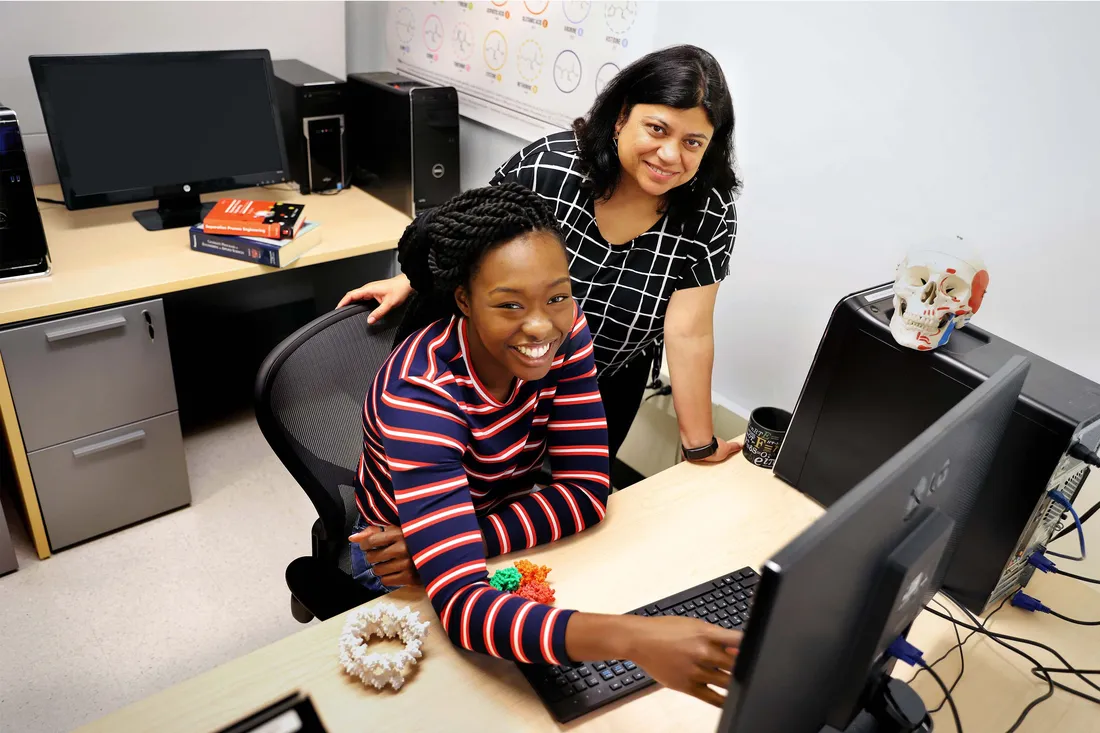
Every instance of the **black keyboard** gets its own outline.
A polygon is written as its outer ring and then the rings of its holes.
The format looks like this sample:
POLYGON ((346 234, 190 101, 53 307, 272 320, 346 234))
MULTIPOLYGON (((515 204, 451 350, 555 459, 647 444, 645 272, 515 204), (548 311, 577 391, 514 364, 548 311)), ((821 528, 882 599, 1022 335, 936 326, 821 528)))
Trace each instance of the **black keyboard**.
MULTIPOLYGON (((567 722, 626 696, 633 694, 655 683, 653 679, 634 663, 627 660, 606 660, 559 666, 518 664, 519 668, 558 722, 567 722)), ((759 575, 748 567, 649 604, 628 613, 641 616, 676 616, 699 618, 727 629, 742 630, 747 625, 759 575)))

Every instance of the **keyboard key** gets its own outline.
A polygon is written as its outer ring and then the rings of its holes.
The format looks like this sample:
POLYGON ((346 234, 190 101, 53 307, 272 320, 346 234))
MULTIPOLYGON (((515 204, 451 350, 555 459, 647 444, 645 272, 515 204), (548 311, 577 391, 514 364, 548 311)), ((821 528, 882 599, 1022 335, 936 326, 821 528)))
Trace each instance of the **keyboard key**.
POLYGON ((716 613, 719 619, 724 619, 729 618, 729 614, 726 610, 720 610, 716 613))
POLYGON ((586 677, 592 674, 592 672, 586 665, 578 670, 582 677, 586 677))
POLYGON ((623 666, 627 671, 631 671, 637 669, 637 665, 630 661, 624 661, 623 666))
POLYGON ((747 597, 744 592, 736 592, 732 595, 732 599, 738 602, 742 602, 746 601, 747 597))
POLYGON ((719 587, 724 586, 726 583, 725 577, 714 582, 715 586, 719 587))
POLYGON ((685 617, 692 618, 699 618, 698 614, 694 611, 688 611, 685 615, 685 617))
POLYGON ((713 624, 719 622, 719 617, 715 614, 710 614, 704 618, 706 621, 713 624))
POLYGON ((753 576, 742 579, 741 584, 743 588, 748 588, 756 585, 759 581, 759 576, 753 576))
POLYGON ((706 609, 708 613, 713 613, 717 612, 718 608, 719 608, 716 603, 712 603, 708 605, 706 609))
POLYGON ((683 605, 677 605, 673 610, 676 615, 682 615, 687 611, 683 605))
POLYGON ((586 689, 586 685, 583 681, 574 681, 572 686, 575 691, 580 692, 584 691, 586 689))
POLYGON ((599 684, 599 680, 595 677, 590 676, 586 678, 586 682, 589 687, 594 687, 599 684))
POLYGON ((729 620, 723 620, 721 621, 720 621, 719 625, 726 629, 732 629, 733 627, 729 620))
POLYGON ((650 605, 645 610, 651 615, 658 615, 661 610, 655 605, 650 605))
POLYGON ((740 602, 736 604, 736 607, 738 611, 744 612, 748 610, 748 606, 745 602, 740 602))
POLYGON ((723 600, 717 600, 716 605, 720 608, 726 608, 728 605, 727 601, 723 600))
POLYGON ((710 594, 707 594, 702 597, 703 602, 708 604, 714 601, 714 597, 710 594))
POLYGON ((729 585, 737 581, 736 580, 731 574, 731 576, 727 576, 724 580, 725 580, 726 585, 729 585))
POLYGON ((616 659, 612 659, 614 660, 609 660, 608 659, 607 664, 612 667, 620 663, 620 661, 616 659))
POLYGON ((697 605, 693 602, 688 602, 683 604, 684 608, 689 611, 695 609, 697 605))
POLYGON ((614 678, 614 675, 610 669, 605 668, 600 672, 600 676, 605 680, 610 680, 614 678))
POLYGON ((743 625, 743 620, 741 616, 736 614, 733 614, 730 619, 734 625, 743 625))
POLYGON ((622 684, 625 685, 629 685, 633 684, 634 680, 631 676, 630 677, 629 675, 622 678, 622 684))
POLYGON ((571 670, 566 676, 569 681, 578 681, 580 678, 579 673, 575 670, 571 670))
POLYGON ((672 610, 668 610, 663 612, 662 611, 662 615, 667 616, 673 616, 678 615, 672 610))
POLYGON ((733 572, 732 577, 736 580, 740 580, 743 576, 744 578, 744 574, 742 571, 738 571, 734 573, 733 572))
POLYGON ((744 588, 743 588, 741 583, 736 583, 730 586, 731 588, 734 592, 738 592, 743 591, 744 588))
POLYGON ((626 670, 622 664, 616 664, 611 670, 616 676, 620 676, 626 673, 626 670))
POLYGON ((634 611, 634 615, 636 615, 640 617, 644 617, 648 616, 648 613, 643 609, 635 612, 634 611))
POLYGON ((607 669, 607 664, 603 662, 599 662, 594 665, 594 669, 598 672, 607 669))
POLYGON ((753 596, 754 592, 754 588, 750 588, 744 591, 744 592, 746 596, 751 598, 753 596))
POLYGON ((576 692, 571 685, 566 685, 568 686, 558 689, 559 693, 562 699, 566 699, 576 694, 576 692))
POLYGON ((639 681, 643 680, 645 676, 643 673, 639 672, 635 672, 633 676, 634 679, 639 681))
POLYGON ((721 591, 722 595, 726 597, 732 596, 735 592, 731 586, 725 586, 721 591))
POLYGON ((612 683, 610 687, 614 691, 616 691, 622 689, 622 685, 621 683, 616 681, 612 683))

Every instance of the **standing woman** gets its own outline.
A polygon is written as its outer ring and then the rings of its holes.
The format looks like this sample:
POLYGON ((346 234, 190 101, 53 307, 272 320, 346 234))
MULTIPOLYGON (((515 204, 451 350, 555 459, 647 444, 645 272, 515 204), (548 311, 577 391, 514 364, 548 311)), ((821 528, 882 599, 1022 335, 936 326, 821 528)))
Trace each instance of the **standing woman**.
MULTIPOLYGON (((666 347, 676 413, 686 459, 718 463, 741 448, 713 435, 711 397, 714 304, 720 282, 727 276, 737 223, 734 197, 741 187, 733 167, 734 112, 723 71, 712 55, 697 47, 684 45, 652 52, 623 69, 601 92, 587 116, 576 121, 571 131, 552 134, 525 147, 497 170, 491 184, 514 181, 536 192, 552 209, 565 236, 573 296, 585 314, 593 336, 600 391, 607 415, 610 455, 614 458, 636 416, 647 382, 659 375, 662 348, 666 347)), ((378 300, 377 317, 404 301, 411 292, 407 277, 401 276, 368 284, 347 294, 339 305, 368 297, 378 300)))

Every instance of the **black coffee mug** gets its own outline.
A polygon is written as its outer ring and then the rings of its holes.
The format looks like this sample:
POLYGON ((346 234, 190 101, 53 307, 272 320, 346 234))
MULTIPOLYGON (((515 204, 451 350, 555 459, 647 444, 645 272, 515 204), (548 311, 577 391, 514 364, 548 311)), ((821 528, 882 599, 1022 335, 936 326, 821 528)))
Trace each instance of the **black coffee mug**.
POLYGON ((784 410, 772 407, 761 407, 751 411, 742 452, 746 459, 757 466, 769 469, 773 468, 785 435, 792 419, 792 415, 784 410))

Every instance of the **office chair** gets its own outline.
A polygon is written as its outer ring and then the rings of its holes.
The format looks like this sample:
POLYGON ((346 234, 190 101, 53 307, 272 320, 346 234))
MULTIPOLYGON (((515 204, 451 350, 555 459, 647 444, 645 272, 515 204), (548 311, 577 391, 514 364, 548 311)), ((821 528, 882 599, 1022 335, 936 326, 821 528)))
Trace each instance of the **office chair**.
POLYGON ((286 569, 286 581, 291 593, 291 612, 303 624, 315 617, 323 621, 378 596, 351 579, 349 542, 358 513, 354 495, 356 467, 363 447, 362 412, 366 392, 378 369, 391 352, 394 334, 403 317, 403 311, 393 311, 371 326, 366 319, 373 306, 355 304, 324 314, 302 327, 273 349, 260 367, 254 390, 255 415, 261 431, 274 452, 309 497, 319 516, 312 528, 312 555, 295 559, 286 569))

